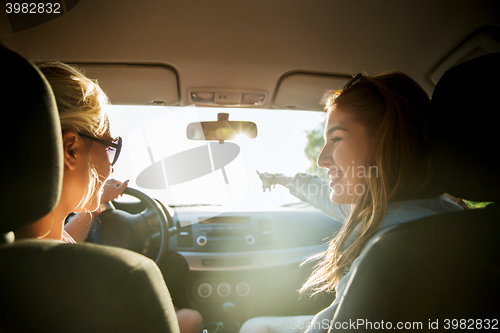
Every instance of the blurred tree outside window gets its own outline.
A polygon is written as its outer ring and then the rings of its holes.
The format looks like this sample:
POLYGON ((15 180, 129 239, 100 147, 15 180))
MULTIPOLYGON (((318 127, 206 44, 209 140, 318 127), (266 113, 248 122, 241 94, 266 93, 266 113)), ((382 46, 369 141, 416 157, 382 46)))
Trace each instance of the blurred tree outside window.
POLYGON ((320 168, 317 164, 317 159, 325 143, 323 135, 326 119, 319 125, 314 129, 310 131, 306 131, 308 140, 305 148, 305 152, 307 159, 311 162, 311 166, 304 172, 315 175, 322 179, 327 180, 329 179, 326 169, 320 168))

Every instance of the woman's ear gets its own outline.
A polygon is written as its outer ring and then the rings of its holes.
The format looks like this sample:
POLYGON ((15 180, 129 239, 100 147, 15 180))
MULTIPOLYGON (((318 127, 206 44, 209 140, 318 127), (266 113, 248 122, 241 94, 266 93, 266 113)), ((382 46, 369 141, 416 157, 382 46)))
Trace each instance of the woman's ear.
POLYGON ((70 130, 63 133, 63 158, 65 167, 70 168, 68 169, 73 170, 76 168, 76 164, 77 156, 81 150, 83 143, 79 135, 75 132, 70 130))

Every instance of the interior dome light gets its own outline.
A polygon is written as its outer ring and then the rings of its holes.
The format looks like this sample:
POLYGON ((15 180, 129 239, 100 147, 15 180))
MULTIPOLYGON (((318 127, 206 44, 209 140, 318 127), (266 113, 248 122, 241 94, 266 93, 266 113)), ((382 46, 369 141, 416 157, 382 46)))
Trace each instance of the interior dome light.
POLYGON ((265 99, 265 95, 263 94, 243 94, 242 98, 241 105, 251 105, 258 106, 263 105, 265 99))
POLYGON ((212 104, 214 103, 214 93, 210 92, 191 92, 191 101, 195 103, 212 104))

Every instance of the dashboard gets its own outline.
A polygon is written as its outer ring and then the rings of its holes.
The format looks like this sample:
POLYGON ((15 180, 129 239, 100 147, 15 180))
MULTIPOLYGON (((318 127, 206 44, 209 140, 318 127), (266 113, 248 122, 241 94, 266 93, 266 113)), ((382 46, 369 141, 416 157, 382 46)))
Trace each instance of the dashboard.
MULTIPOLYGON (((297 291, 311 274, 316 261, 312 261, 301 265, 306 259, 327 249, 327 243, 339 230, 342 224, 311 206, 291 207, 280 207, 273 210, 222 212, 219 206, 201 206, 169 207, 157 201, 165 212, 170 216, 169 227, 176 227, 175 232, 171 232, 168 244, 168 253, 159 264, 175 305, 179 308, 188 308, 198 310, 202 315, 205 322, 219 322, 231 319, 241 324, 250 318, 258 316, 313 315, 328 306, 334 300, 335 294, 319 294, 312 298, 307 296, 301 297, 297 291)), ((140 203, 115 203, 116 207, 134 214, 143 211, 145 207, 140 203)))
MULTIPOLYGON (((286 208, 273 211, 222 213, 214 216, 213 211, 201 208, 176 208, 176 212, 172 217, 177 229, 176 234, 170 238, 169 249, 178 253, 184 257, 189 266, 188 291, 192 303, 191 307, 204 311, 203 317, 221 319, 224 305, 233 304, 238 307, 238 312, 243 322, 246 318, 245 313, 251 313, 249 317, 257 315, 261 309, 263 314, 281 315, 280 311, 272 313, 280 308, 285 313, 303 314, 310 305, 299 306, 297 290, 311 272, 312 264, 300 267, 301 263, 308 258, 327 249, 327 243, 340 228, 341 224, 316 209, 286 208), (283 299, 289 299, 290 306, 295 308, 283 307, 283 299), (272 305, 279 300, 282 306, 272 305)), ((328 305, 331 299, 314 303, 319 310, 328 305)))

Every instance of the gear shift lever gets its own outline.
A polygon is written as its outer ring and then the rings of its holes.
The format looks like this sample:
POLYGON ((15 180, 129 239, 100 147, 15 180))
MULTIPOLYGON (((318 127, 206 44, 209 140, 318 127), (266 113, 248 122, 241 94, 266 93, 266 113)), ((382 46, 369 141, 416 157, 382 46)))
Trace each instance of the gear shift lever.
POLYGON ((238 328, 238 324, 234 321, 235 311, 236 305, 231 302, 227 302, 223 304, 222 305, 223 319, 224 333, 237 333, 238 328))

